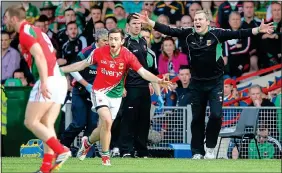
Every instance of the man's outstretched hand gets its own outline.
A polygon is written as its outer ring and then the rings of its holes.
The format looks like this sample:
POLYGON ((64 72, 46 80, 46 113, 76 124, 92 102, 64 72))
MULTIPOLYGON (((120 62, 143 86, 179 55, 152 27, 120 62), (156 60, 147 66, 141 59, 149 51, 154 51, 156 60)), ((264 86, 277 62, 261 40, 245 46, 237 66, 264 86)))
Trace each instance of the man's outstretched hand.
POLYGON ((265 25, 264 20, 263 18, 261 24, 259 28, 260 28, 259 31, 261 33, 266 33, 271 34, 275 31, 274 30, 273 22, 266 24, 265 25))

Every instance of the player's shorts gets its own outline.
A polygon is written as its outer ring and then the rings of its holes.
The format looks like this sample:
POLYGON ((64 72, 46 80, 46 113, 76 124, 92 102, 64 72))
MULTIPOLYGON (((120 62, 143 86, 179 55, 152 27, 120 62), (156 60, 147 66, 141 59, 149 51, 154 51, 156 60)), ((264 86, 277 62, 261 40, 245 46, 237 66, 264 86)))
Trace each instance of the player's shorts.
POLYGON ((68 88, 67 80, 65 76, 49 76, 47 79, 47 87, 50 93, 50 95, 49 93, 50 99, 44 99, 40 91, 40 80, 37 81, 33 87, 30 94, 29 101, 32 102, 52 102, 60 104, 63 104, 65 100, 68 88))
POLYGON ((92 107, 92 111, 96 112, 99 108, 104 107, 108 107, 111 113, 112 119, 113 120, 115 119, 119 110, 121 103, 122 98, 111 98, 106 95, 103 93, 95 91, 92 91, 91 95, 92 107))

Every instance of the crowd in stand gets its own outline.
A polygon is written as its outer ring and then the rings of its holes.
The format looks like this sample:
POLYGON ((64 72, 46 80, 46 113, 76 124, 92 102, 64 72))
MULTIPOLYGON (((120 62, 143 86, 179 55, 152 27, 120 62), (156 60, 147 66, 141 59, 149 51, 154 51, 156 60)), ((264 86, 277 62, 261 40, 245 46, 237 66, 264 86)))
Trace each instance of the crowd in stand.
MULTIPOLYGON (((250 88, 236 88, 236 78, 276 65, 281 63, 281 35, 282 31, 281 20, 281 3, 274 1, 161 1, 107 1, 103 2, 95 1, 66 1, 58 2, 44 1, 39 9, 30 2, 23 1, 22 4, 26 10, 26 19, 32 24, 39 28, 48 36, 56 50, 57 58, 57 63, 61 66, 67 65, 75 62, 79 52, 85 48, 95 43, 95 31, 104 28, 108 30, 115 28, 120 28, 127 32, 128 28, 126 19, 129 14, 137 12, 142 14, 147 13, 152 20, 174 27, 193 27, 193 21, 196 11, 203 9, 209 12, 211 23, 211 27, 216 27, 234 30, 252 28, 259 26, 263 18, 267 22, 273 22, 274 27, 274 34, 261 34, 244 39, 233 39, 222 43, 222 54, 225 66, 224 97, 224 102, 229 102, 240 98, 249 95, 249 99, 234 102, 227 106, 256 106, 281 107, 281 87, 270 92, 264 92, 265 90, 259 86, 250 88)), ((164 95, 166 106, 182 106, 187 105, 187 94, 190 78, 189 66, 190 62, 188 49, 185 38, 178 38, 166 36, 145 25, 143 31, 150 33, 147 37, 148 42, 148 46, 156 56, 155 62, 158 74, 167 76, 171 79, 178 76, 179 80, 174 85, 174 90, 164 95)), ((5 30, 5 18, 2 17, 1 39, 2 71, 1 83, 4 84, 9 78, 16 78, 20 79, 23 86, 32 86, 36 77, 31 74, 27 63, 20 53, 19 40, 17 33, 10 33, 5 30)), ((282 142, 282 135, 272 129, 282 129, 281 114, 269 115, 273 117, 266 120, 261 120, 265 123, 261 129, 268 131, 270 136, 282 142)), ((281 85, 281 78, 277 77, 270 85, 281 85)), ((69 91, 72 91, 72 78, 69 76, 69 91)), ((230 117, 224 116, 225 121, 230 121, 230 117)), ((154 104, 154 96, 152 91, 152 101, 154 104)), ((235 149, 233 154, 236 155, 235 149)), ((255 78, 260 76, 252 76, 255 78)))

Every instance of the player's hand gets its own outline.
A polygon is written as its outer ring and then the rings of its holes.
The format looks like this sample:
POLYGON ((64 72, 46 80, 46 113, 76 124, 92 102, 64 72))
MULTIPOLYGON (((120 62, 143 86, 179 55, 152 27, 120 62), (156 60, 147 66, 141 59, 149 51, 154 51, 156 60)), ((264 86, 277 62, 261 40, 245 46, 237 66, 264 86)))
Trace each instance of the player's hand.
POLYGON ((154 93, 154 87, 153 89, 152 84, 149 84, 150 95, 152 96, 154 93))
POLYGON ((42 95, 45 100, 47 99, 51 99, 50 94, 51 96, 51 94, 48 89, 47 86, 47 84, 45 83, 41 83, 40 86, 40 91, 42 95))
POLYGON ((274 30, 273 22, 266 24, 265 25, 264 20, 263 18, 261 24, 259 28, 260 28, 259 31, 261 33, 266 33, 271 34, 275 31, 274 30))
POLYGON ((173 87, 172 84, 173 83, 169 81, 164 78, 161 79, 159 79, 158 83, 160 86, 160 87, 164 88, 164 89, 166 92, 167 93, 169 89, 171 91, 173 87))
POLYGON ((158 109, 159 110, 163 109, 164 105, 164 103, 163 99, 161 95, 158 96, 158 102, 157 100, 158 106, 157 110, 158 109))
POLYGON ((126 97, 127 93, 126 89, 124 88, 122 96, 123 98, 126 97))
POLYGON ((134 13, 134 15, 133 16, 137 18, 140 22, 145 24, 149 24, 150 20, 148 16, 148 14, 145 10, 145 14, 143 15, 139 13, 134 13))
POLYGON ((92 85, 88 83, 86 87, 85 87, 88 92, 91 93, 92 91, 92 85))

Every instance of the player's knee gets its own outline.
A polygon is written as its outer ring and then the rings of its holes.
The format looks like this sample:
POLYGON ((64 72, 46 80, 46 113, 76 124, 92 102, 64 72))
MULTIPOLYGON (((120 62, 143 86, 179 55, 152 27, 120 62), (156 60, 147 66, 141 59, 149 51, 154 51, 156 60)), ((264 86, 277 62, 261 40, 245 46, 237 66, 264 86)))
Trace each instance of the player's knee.
POLYGON ((103 126, 104 130, 109 131, 111 131, 112 121, 112 119, 110 118, 105 118, 103 121, 103 126))
POLYGON ((31 130, 32 128, 33 130, 33 128, 36 124, 37 122, 35 120, 29 119, 26 118, 24 121, 24 123, 25 127, 31 130))

